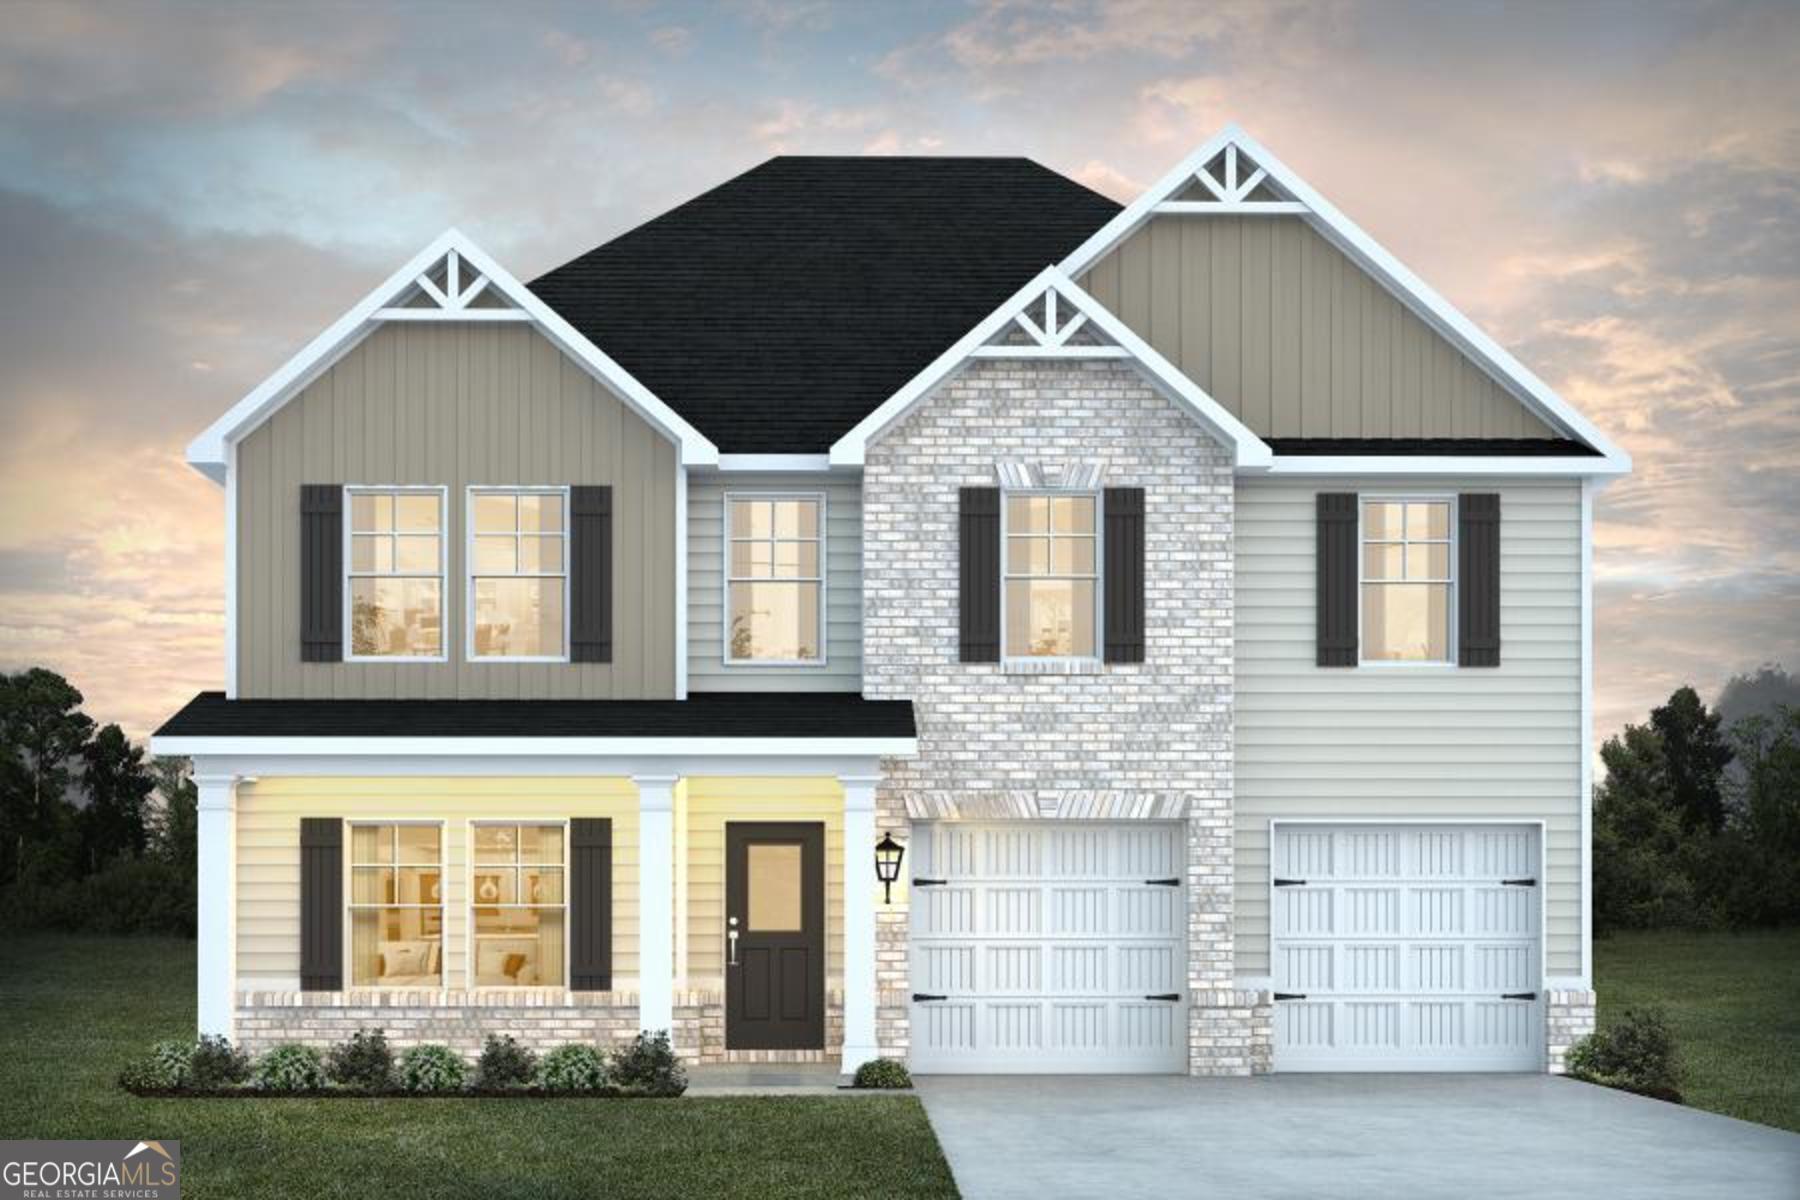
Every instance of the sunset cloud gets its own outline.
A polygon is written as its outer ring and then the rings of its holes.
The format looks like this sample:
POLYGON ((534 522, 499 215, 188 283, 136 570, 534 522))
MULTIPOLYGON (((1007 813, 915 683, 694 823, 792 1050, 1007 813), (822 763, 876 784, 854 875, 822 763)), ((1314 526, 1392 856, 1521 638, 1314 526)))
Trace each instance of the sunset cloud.
POLYGON ((777 153, 1024 154, 1124 200, 1226 120, 1235 118, 1633 452, 1637 473, 1604 490, 1597 505, 1598 728, 1611 731, 1685 681, 1707 690, 1766 660, 1800 668, 1800 79, 1800 24, 1787 4, 1509 8, 1380 3, 1194 5, 1175 0, 879 6, 750 0, 729 6, 635 3, 454 8, 423 31, 414 11, 174 5, 13 5, 0 35, 0 415, 0 663, 56 666, 88 694, 90 711, 139 735, 222 672, 221 495, 180 460, 187 440, 446 225, 460 225, 527 278, 777 153))

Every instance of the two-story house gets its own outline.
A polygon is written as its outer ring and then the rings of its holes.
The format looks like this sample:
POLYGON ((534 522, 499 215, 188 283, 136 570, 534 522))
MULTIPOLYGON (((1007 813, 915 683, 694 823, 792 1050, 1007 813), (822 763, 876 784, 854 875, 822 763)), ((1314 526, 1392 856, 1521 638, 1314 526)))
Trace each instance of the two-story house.
POLYGON ((471 1049, 489 1031, 543 1043, 665 1029, 693 1061, 860 1061, 893 1054, 923 1072, 1195 1072, 1548 1069, 1592 1022, 1589 857, 1592 493, 1630 461, 1593 426, 1258 143, 1231 126, 1125 208, 1025 159, 776 158, 525 285, 456 231, 427 247, 195 440, 188 458, 223 487, 228 530, 226 691, 199 695, 156 734, 156 751, 193 756, 201 806, 199 1026, 249 1044, 336 1039, 363 1025, 471 1049))

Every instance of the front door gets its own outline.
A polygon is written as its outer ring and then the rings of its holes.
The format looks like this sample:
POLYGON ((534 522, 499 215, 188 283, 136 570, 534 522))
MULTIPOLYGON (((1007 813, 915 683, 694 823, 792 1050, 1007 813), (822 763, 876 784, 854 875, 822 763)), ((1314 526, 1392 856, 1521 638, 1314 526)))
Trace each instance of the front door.
POLYGON ((726 825, 727 974, 726 987, 726 1044, 728 1049, 822 1049, 824 1044, 825 909, 824 828, 822 823, 731 822, 726 825))

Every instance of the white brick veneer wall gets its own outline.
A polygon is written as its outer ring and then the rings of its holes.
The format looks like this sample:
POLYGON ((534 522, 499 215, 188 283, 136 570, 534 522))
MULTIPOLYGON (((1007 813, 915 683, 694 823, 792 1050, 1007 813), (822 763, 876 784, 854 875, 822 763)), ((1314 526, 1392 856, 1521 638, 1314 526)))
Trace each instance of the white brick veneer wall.
MULTIPOLYGON (((1267 1068, 1267 1000, 1234 988, 1232 933, 1233 743, 1233 480, 1230 454, 1184 411, 1151 387, 1134 366, 1116 361, 1052 362, 977 360, 939 388, 868 450, 864 478, 864 694, 872 698, 911 698, 919 727, 919 757, 888 762, 877 801, 881 826, 904 830, 908 816, 1185 816, 1188 828, 1190 1066, 1197 1073, 1246 1073, 1267 1068), (996 462, 1023 461, 1054 467, 1076 460, 1105 463, 1103 485, 1145 489, 1147 661, 1140 665, 1107 665, 1088 673, 1013 673, 1001 665, 958 662, 958 488, 997 485, 996 462)), ((905 1054, 908 1039, 906 913, 898 903, 878 917, 878 1036, 886 1053, 905 1054)))

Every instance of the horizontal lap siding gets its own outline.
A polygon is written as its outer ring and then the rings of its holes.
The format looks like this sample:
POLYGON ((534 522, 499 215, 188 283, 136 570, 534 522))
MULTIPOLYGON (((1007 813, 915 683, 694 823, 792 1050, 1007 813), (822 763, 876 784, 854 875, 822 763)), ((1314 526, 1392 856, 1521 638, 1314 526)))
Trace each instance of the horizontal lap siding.
POLYGON ((247 698, 673 698, 675 652, 675 449, 670 442, 535 330, 517 326, 391 324, 379 328, 246 438, 238 449, 238 695, 247 698), (615 573, 613 662, 508 664, 466 662, 465 493, 469 485, 569 485, 586 483, 613 487, 615 573), (446 486, 447 567, 444 628, 449 660, 443 663, 301 662, 299 488, 306 483, 446 486))
POLYGON ((1548 427, 1299 217, 1164 216, 1153 219, 1080 278, 1080 284, 1260 436, 1278 437, 1549 437, 1548 427))
MULTIPOLYGON (((829 990, 841 986, 843 957, 843 887, 844 883, 843 796, 840 784, 830 779, 731 778, 697 777, 682 781, 678 813, 678 854, 685 861, 688 881, 686 987, 703 989, 722 989, 725 969, 725 824, 738 821, 819 821, 825 825, 826 919, 827 927, 826 985, 829 990)), ((873 886, 873 847, 869 847, 867 885, 873 886)))
POLYGON ((860 691, 862 678, 862 529, 860 478, 754 474, 690 474, 688 497, 688 587, 689 623, 688 680, 691 691, 860 691), (824 495, 826 518, 825 572, 826 663, 818 667, 724 666, 724 495, 728 493, 774 492, 824 495))
POLYGON ((295 989, 300 972, 300 820, 304 817, 338 817, 360 821, 396 819, 444 820, 445 965, 447 987, 465 986, 468 915, 468 822, 482 820, 606 817, 613 821, 614 987, 633 991, 638 968, 638 802, 635 788, 629 779, 281 778, 239 785, 237 820, 238 867, 237 898, 239 984, 242 989, 295 989))
POLYGON ((1575 482, 1511 483, 1464 488, 1448 481, 1332 480, 1240 482, 1237 495, 1236 956, 1240 974, 1268 973, 1270 818, 1517 819, 1546 822, 1548 962, 1552 975, 1580 971, 1580 492, 1575 482), (1314 494, 1325 491, 1452 492, 1461 490, 1500 491, 1502 651, 1498 668, 1319 668, 1314 665, 1314 494))

